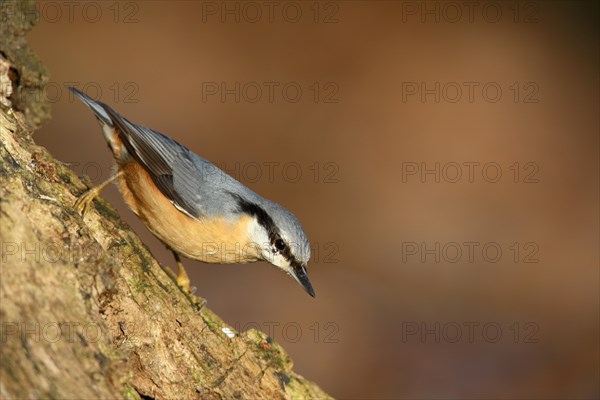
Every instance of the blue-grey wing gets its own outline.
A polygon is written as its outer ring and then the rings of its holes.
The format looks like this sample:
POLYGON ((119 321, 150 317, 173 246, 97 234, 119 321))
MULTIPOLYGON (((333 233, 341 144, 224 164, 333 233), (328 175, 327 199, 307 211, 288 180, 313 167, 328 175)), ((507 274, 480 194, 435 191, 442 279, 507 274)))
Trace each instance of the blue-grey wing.
POLYGON ((157 131, 132 123, 109 108, 108 113, 121 134, 121 138, 128 150, 139 163, 146 169, 158 188, 178 209, 192 217, 211 216, 221 215, 230 216, 241 210, 234 194, 241 195, 245 198, 259 201, 260 197, 252 191, 214 165, 167 136, 157 131))
POLYGON ((198 177, 196 169, 191 160, 186 156, 189 151, 181 145, 159 132, 130 122, 110 108, 104 107, 111 119, 112 124, 119 132, 120 138, 131 156, 146 169, 158 189, 179 209, 192 217, 197 218, 202 214, 192 201, 193 197, 189 196, 190 186, 195 184, 198 177))
POLYGON ((203 215, 228 215, 232 212, 239 211, 239 205, 232 194, 244 194, 245 198, 260 198, 260 197, 214 165, 162 133, 131 122, 103 103, 92 99, 75 88, 68 88, 74 93, 94 112, 101 122, 115 128, 128 152, 146 170, 157 187, 179 210, 196 219, 203 215))

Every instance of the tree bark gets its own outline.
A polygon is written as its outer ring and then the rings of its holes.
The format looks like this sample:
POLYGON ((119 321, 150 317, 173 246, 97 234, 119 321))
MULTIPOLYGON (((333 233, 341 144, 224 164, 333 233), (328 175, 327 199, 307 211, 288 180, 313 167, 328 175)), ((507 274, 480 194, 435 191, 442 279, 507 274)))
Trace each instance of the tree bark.
POLYGON ((88 188, 69 168, 53 158, 46 149, 35 145, 31 133, 49 117, 49 106, 41 94, 48 75, 44 67, 26 45, 24 35, 35 23, 35 14, 23 11, 35 7, 28 2, 26 7, 16 6, 1 23, 0 62, 0 223, 1 266, 0 271, 0 313, 1 331, 0 398, 116 398, 139 399, 228 398, 330 398, 318 386, 292 371, 292 362, 282 347, 258 330, 237 333, 206 307, 199 311, 164 272, 137 236, 121 220, 115 209, 101 199, 96 199, 83 218, 73 208, 74 200, 88 188))

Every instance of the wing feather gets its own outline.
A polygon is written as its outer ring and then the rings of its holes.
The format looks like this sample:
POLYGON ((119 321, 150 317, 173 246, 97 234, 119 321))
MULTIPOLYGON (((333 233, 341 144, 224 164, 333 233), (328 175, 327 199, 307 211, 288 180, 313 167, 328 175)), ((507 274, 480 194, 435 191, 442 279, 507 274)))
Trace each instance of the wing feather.
MULTIPOLYGON (((110 117, 113 124, 118 131, 122 140, 128 151, 146 170, 159 190, 180 210, 192 217, 197 218, 201 215, 199 210, 179 193, 175 186, 175 175, 179 173, 180 167, 184 169, 186 163, 181 163, 179 159, 189 150, 157 131, 132 123, 105 105, 105 110, 110 117), (177 163, 177 172, 172 168, 177 163)), ((188 169, 193 166, 187 165, 188 169)))
POLYGON ((173 204, 181 212, 191 217, 223 215, 231 216, 238 212, 238 203, 227 193, 235 193, 249 200, 259 203, 265 200, 208 161, 193 153, 188 149, 162 133, 130 122, 107 105, 91 98, 75 88, 69 87, 95 114, 101 121, 115 129, 128 152, 148 173, 156 186, 173 204))

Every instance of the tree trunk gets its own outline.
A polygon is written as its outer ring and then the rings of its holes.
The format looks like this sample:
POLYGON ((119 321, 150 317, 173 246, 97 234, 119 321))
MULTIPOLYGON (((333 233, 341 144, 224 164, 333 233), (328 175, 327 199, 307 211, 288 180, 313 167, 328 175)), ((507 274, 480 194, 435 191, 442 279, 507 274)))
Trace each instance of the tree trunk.
POLYGON ((2 182, 0 204, 1 229, 0 312, 1 331, 0 398, 94 398, 167 399, 200 398, 330 398, 320 388, 292 371, 292 363, 285 351, 262 332, 254 330, 238 333, 205 307, 200 312, 164 272, 137 236, 121 220, 117 212, 103 200, 97 198, 83 218, 72 208, 75 200, 88 187, 64 165, 53 159, 46 149, 35 145, 31 137, 33 130, 49 117, 49 105, 43 101, 42 88, 48 77, 45 69, 25 43, 24 34, 35 23, 35 14, 22 11, 34 8, 33 3, 5 2, 0 7, 12 7, 9 13, 4 8, 0 31, 0 174, 2 182))

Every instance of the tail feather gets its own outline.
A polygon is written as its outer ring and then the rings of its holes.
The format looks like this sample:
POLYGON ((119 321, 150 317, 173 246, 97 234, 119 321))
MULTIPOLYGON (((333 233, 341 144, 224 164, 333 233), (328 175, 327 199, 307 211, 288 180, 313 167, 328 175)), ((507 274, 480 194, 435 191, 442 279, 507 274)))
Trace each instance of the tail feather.
POLYGON ((79 90, 73 87, 67 86, 68 89, 73 93, 85 104, 89 107, 102 122, 110 126, 114 126, 114 125, 110 117, 105 108, 108 108, 108 106, 101 102, 96 101, 85 94, 79 90))
POLYGON ((73 93, 86 105, 92 110, 99 121, 105 138, 116 159, 122 162, 129 160, 129 153, 123 141, 120 136, 118 126, 117 124, 111 115, 118 118, 118 114, 108 106, 100 101, 96 101, 77 89, 72 87, 67 88, 73 93))

